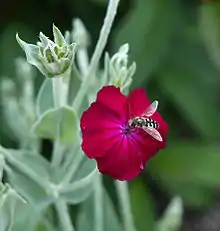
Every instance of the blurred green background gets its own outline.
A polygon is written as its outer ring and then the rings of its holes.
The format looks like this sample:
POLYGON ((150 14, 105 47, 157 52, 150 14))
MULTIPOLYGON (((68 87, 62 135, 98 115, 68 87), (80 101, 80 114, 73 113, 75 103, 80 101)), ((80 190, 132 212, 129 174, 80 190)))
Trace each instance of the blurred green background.
MULTIPOLYGON (((217 203, 217 197, 220 187, 220 92, 220 5, 219 1, 185 0, 121 0, 118 14, 107 47, 111 55, 124 43, 130 43, 131 61, 137 61, 137 70, 132 87, 145 87, 151 99, 158 99, 160 103, 159 110, 168 123, 170 130, 166 149, 162 151, 148 163, 146 170, 139 178, 130 184, 132 204, 138 231, 151 231, 155 217, 159 216, 172 196, 178 195, 182 197, 186 209, 183 230, 220 230, 220 225, 216 228, 194 225, 207 214, 210 208, 217 203)), ((12 0, 1 3, 0 18, 0 77, 5 76, 12 78, 16 81, 14 59, 24 55, 17 43, 15 37, 16 31, 24 41, 36 43, 38 34, 41 31, 52 38, 52 22, 62 31, 70 30, 72 26, 72 19, 78 17, 82 19, 91 35, 92 44, 89 53, 93 51, 106 10, 107 0, 12 0)), ((18 146, 2 117, 1 109, 0 128, 0 143, 6 147, 10 148, 18 146)), ((44 78, 38 73, 36 80, 36 94, 44 78)), ((106 181, 107 189, 111 191, 111 181, 107 177, 106 181)), ((216 213, 220 215, 220 208, 216 213)))

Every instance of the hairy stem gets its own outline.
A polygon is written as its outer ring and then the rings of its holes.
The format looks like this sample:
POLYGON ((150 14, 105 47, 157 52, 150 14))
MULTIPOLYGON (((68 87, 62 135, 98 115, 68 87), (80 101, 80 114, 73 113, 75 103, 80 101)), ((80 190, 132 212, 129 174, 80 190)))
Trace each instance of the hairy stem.
MULTIPOLYGON (((53 83, 53 89, 54 105, 56 109, 57 109, 67 104, 68 90, 68 85, 69 75, 66 76, 62 78, 54 78, 52 79, 53 83)), ((58 198, 56 202, 55 201, 55 206, 60 220, 60 224, 63 231, 74 231, 74 228, 71 222, 71 219, 68 211, 68 207, 66 202, 58 198)), ((59 165, 62 160, 63 150, 59 139, 59 135, 60 131, 59 130, 59 126, 57 126, 57 130, 56 132, 57 137, 54 143, 54 146, 52 160, 52 166, 56 167, 59 166, 59 165)), ((59 123, 59 121, 56 122, 59 123)))
POLYGON ((68 209, 66 202, 65 202, 62 200, 57 200, 57 203, 56 201, 55 205, 60 222, 60 225, 62 229, 62 231, 74 231, 74 228, 72 224, 71 219, 69 214, 68 209))
POLYGON ((94 207, 95 211, 94 212, 95 216, 95 220, 94 224, 95 224, 94 230, 99 231, 104 231, 103 207, 103 192, 102 179, 102 175, 99 173, 98 173, 94 182, 94 207))
POLYGON ((61 146, 61 144, 59 138, 57 138, 54 142, 53 147, 52 162, 52 166, 54 167, 59 166, 59 165, 61 162, 63 157, 62 156, 63 150, 61 146))
POLYGON ((124 226, 124 230, 127 231, 136 231, 136 230, 133 223, 133 218, 130 205, 129 192, 128 187, 128 183, 124 181, 125 182, 116 181, 116 188, 118 196, 120 207, 122 217, 124 226))
POLYGON ((90 183, 98 172, 97 168, 90 173, 90 174, 83 178, 73 183, 61 184, 58 186, 58 192, 61 193, 68 193, 74 190, 80 189, 81 188, 90 183))
POLYGON ((107 11, 103 26, 100 33, 99 39, 98 41, 89 66, 88 72, 74 100, 73 105, 74 108, 77 112, 83 99, 90 85, 90 84, 93 80, 95 72, 98 66, 98 64, 102 54, 107 42, 108 37, 110 33, 114 19, 116 15, 118 6, 120 0, 110 0, 109 2, 107 11))
POLYGON ((83 153, 79 152, 77 152, 75 158, 72 160, 74 161, 72 165, 71 164, 71 168, 68 168, 68 170, 64 176, 62 180, 61 184, 66 184, 70 182, 71 180, 71 179, 76 172, 79 166, 82 161, 84 156, 83 157, 83 153))
POLYGON ((54 104, 55 108, 59 108, 63 106, 64 105, 66 105, 68 92, 68 82, 65 82, 65 79, 62 77, 56 78, 58 77, 54 77, 53 79, 52 77, 53 92, 54 104))
MULTIPOLYGON (((63 106, 67 104, 68 92, 68 88, 69 72, 68 75, 64 77, 55 78, 57 77, 52 78, 53 91, 54 105, 55 108, 58 109, 63 106)), ((62 148, 59 139, 59 132, 60 134, 59 128, 59 124, 57 127, 57 138, 54 142, 54 145, 52 159, 52 166, 56 167, 57 166, 59 165, 62 160, 62 148)), ((59 122, 60 121, 57 121, 57 125, 59 122)))

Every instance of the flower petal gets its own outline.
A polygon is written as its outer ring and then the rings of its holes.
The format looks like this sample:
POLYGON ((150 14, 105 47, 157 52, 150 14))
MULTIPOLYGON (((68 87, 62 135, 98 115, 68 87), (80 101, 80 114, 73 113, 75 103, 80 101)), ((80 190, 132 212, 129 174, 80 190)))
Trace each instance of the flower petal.
POLYGON ((93 130, 94 131, 85 131, 82 136, 82 142, 81 146, 85 154, 90 158, 92 158, 103 157, 112 146, 114 146, 114 143, 116 138, 119 134, 118 135, 118 130, 112 130, 110 134, 107 130, 101 130, 97 131, 93 130))
POLYGON ((101 172, 110 175, 112 178, 120 180, 131 180, 139 175, 140 173, 143 169, 145 165, 145 162, 143 162, 142 157, 144 155, 144 151, 142 147, 130 137, 125 137, 125 136, 120 138, 116 144, 108 151, 104 157, 95 159, 97 160, 99 171, 101 172))
POLYGON ((93 158, 98 157, 105 155, 106 151, 114 145, 113 141, 115 137, 121 133, 121 127, 118 118, 107 108, 101 104, 96 102, 91 105, 88 110, 84 112, 81 118, 81 122, 80 124, 82 132, 82 148, 85 153, 89 158, 93 158))
POLYGON ((82 130, 83 131, 88 129, 91 130, 109 129, 113 129, 116 128, 120 126, 120 121, 114 113, 107 108, 102 104, 97 102, 93 103, 92 103, 90 107, 85 111, 83 113, 82 118, 81 116, 80 126, 82 130))
POLYGON ((98 92, 96 101, 103 104, 104 105, 111 110, 117 115, 119 119, 123 121, 123 122, 127 120, 127 114, 128 110, 127 103, 127 98, 120 92, 120 88, 118 88, 114 86, 105 86, 98 92))
POLYGON ((147 96, 144 88, 138 88, 130 92, 130 94, 128 98, 129 110, 129 114, 130 118, 137 116, 140 116, 147 108, 151 103, 147 96))
POLYGON ((138 127, 132 135, 133 140, 139 144, 141 146, 143 150, 141 158, 143 162, 145 162, 149 160, 152 157, 159 151, 160 147, 160 142, 159 142, 152 137, 147 134, 146 132, 141 129, 138 129, 138 127))

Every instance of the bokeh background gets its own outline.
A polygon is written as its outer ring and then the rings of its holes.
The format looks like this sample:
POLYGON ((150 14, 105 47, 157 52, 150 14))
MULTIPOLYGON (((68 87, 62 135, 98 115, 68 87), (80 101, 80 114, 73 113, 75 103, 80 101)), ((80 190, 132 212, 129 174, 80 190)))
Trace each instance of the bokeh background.
MULTIPOLYGON (((167 147, 148 163, 146 170, 140 177, 130 183, 132 207, 138 231, 151 231, 156 218, 160 216, 173 196, 178 195, 182 197, 185 208, 182 231, 215 231, 220 230, 220 189, 220 92, 220 1, 196 0, 121 0, 119 10, 107 47, 111 55, 124 43, 130 44, 131 61, 137 61, 137 70, 132 87, 145 87, 151 99, 158 99, 160 103, 159 110, 168 123, 170 128, 167 147)), ((0 78, 6 76, 16 80, 14 58, 24 55, 17 43, 15 37, 16 31, 24 41, 36 43, 38 35, 40 31, 52 38, 52 22, 62 31, 70 30, 72 26, 72 19, 78 17, 82 19, 91 35, 91 45, 89 49, 89 54, 93 51, 106 10, 107 0, 9 0, 1 2, 0 17, 0 78)), ((17 148, 17 143, 4 120, 1 106, 0 131, 0 143, 9 148, 17 148)), ((37 92, 44 78, 37 72, 35 92, 37 92)), ((114 192, 111 193, 112 181, 106 177, 106 186, 114 199, 114 192)), ((49 142, 44 142, 43 148, 46 150, 51 148, 49 142)), ((5 100, 1 97, 0 101, 5 100)))

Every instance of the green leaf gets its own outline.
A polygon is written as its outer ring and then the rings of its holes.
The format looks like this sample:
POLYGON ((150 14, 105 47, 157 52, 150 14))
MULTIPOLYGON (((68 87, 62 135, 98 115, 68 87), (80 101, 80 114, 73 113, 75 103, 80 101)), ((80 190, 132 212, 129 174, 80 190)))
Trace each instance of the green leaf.
POLYGON ((174 195, 179 195, 182 199, 185 205, 192 206, 196 208, 204 207, 205 208, 211 204, 213 197, 213 189, 197 183, 186 182, 176 181, 175 180, 171 181, 167 179, 163 179, 162 178, 161 183, 171 195, 176 196, 174 195))
POLYGON ((8 184, 4 185, 4 184, 0 182, 0 225, 1 231, 10 231, 12 230, 12 226, 14 221, 16 212, 17 202, 20 201, 24 202, 24 200, 17 194, 15 190, 11 188, 8 184))
POLYGON ((45 79, 39 91, 36 102, 36 109, 38 118, 45 112, 50 109, 54 108, 53 91, 52 84, 52 80, 50 79, 45 79))
POLYGON ((94 180, 97 175, 97 170, 95 161, 87 158, 87 159, 82 166, 81 165, 75 179, 72 183, 64 185, 62 190, 61 191, 61 195, 68 203, 72 204, 76 204, 80 203, 86 199, 92 192, 93 190, 94 180))
POLYGON ((203 36, 205 44, 212 60, 217 66, 220 71, 220 4, 219 2, 215 2, 211 3, 207 4, 201 4, 199 11, 199 24, 201 35, 203 36))
MULTIPOLYGON (((91 195, 82 205, 80 209, 76 225, 78 231, 88 231, 88 230, 92 231, 96 231, 95 229, 94 220, 95 222, 94 215, 94 204, 93 195, 91 195)), ((104 229, 102 230, 109 231, 119 231, 123 230, 117 216, 115 210, 114 212, 114 207, 106 191, 104 191, 104 199, 103 197, 104 207, 103 215, 104 219, 104 229)))
MULTIPOLYGON (((47 192, 40 185, 35 182, 28 176, 22 172, 14 166, 10 167, 10 164, 9 166, 10 168, 7 171, 9 177, 9 181, 14 188, 18 192, 22 195, 32 204, 36 205, 36 207, 42 207, 46 206, 52 202, 53 198, 47 194, 47 192)), ((48 161, 41 156, 37 154, 27 151, 18 151, 10 150, 10 154, 19 162, 26 166, 29 170, 30 171, 34 173, 40 178, 45 181, 49 181, 51 177, 50 174, 51 174, 50 165, 48 161)))
POLYGON ((128 43, 131 48, 131 55, 129 59, 137 63, 137 67, 136 76, 139 78, 134 78, 134 85, 137 86, 148 76, 149 76, 160 63, 166 56, 166 54, 169 50, 170 40, 173 33, 173 30, 179 20, 179 7, 177 2, 172 0, 167 1, 151 0, 138 0, 134 2, 134 6, 131 11, 122 24, 116 33, 115 44, 115 49, 122 45, 120 44, 128 43), (170 7, 171 4, 173 8, 170 7), (175 8, 175 11, 172 10, 175 8))
POLYGON ((147 190, 144 184, 141 180, 136 180, 131 183, 130 193, 131 195, 131 203, 132 211, 135 223, 135 225, 138 231, 154 230, 155 228, 155 220, 154 213, 153 200, 147 190))
POLYGON ((51 109, 45 112, 35 124, 33 125, 32 130, 37 136, 43 138, 54 139, 58 138, 63 142, 68 142, 70 143, 75 142, 78 137, 79 131, 77 118, 72 108, 67 106, 57 109, 51 109))
MULTIPOLYGON (((182 114, 183 118, 190 121, 192 127, 200 133, 202 137, 208 140, 216 139, 220 137, 220 130, 215 128, 218 123, 220 115, 215 105, 214 105, 210 89, 200 76, 200 75, 187 60, 184 62, 177 61, 178 58, 173 57, 167 65, 159 71, 158 76, 156 80, 160 88, 174 103, 177 108, 182 114)), ((185 56, 185 59, 189 58, 185 56)), ((193 63, 195 67, 195 62, 193 62, 193 63)), ((189 57, 190 61, 192 59, 189 57)))
POLYGON ((160 179, 165 179, 170 182, 170 184, 174 181, 186 183, 199 184, 208 187, 220 187, 220 159, 219 150, 215 150, 215 149, 196 142, 181 142, 179 141, 172 145, 172 144, 153 158, 149 163, 149 167, 151 174, 160 179))

